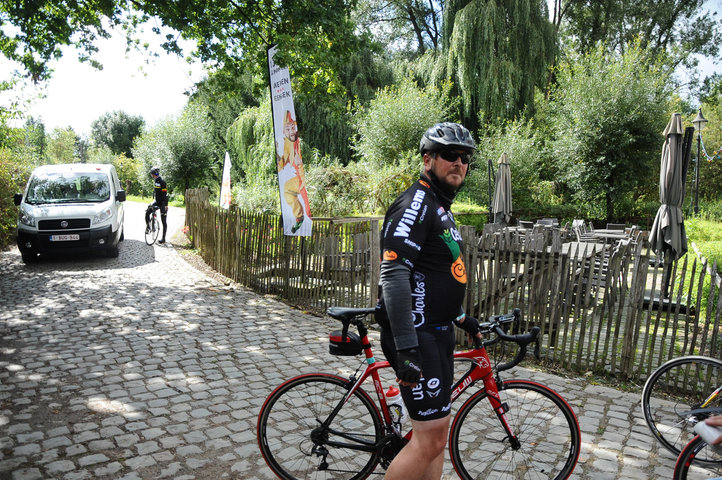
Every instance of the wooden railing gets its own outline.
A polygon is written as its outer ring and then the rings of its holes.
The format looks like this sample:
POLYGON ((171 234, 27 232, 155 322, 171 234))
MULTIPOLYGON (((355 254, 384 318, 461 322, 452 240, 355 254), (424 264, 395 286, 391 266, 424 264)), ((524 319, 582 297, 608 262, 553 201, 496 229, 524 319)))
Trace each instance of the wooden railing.
MULTIPOLYGON (((711 268, 703 258, 691 253, 671 265, 671 279, 668 299, 660 294, 663 273, 644 236, 629 242, 604 245, 565 242, 557 236, 537 241, 532 237, 477 233, 473 227, 461 227, 464 239, 468 281, 465 310, 480 318, 520 307, 523 313, 524 329, 536 324, 542 328, 541 353, 543 359, 578 372, 593 371, 643 381, 651 370, 671 357, 693 354, 719 357, 721 351, 720 318, 722 295, 716 265, 711 268)), ((258 292, 274 294, 293 304, 321 314, 331 305, 364 307, 375 305, 379 272, 379 218, 359 218, 345 219, 315 218, 311 237, 284 237, 279 215, 218 208, 210 205, 206 190, 189 190, 186 194, 186 221, 193 244, 211 267, 229 278, 258 292)), ((458 342, 464 343, 465 337, 459 333, 458 342)))

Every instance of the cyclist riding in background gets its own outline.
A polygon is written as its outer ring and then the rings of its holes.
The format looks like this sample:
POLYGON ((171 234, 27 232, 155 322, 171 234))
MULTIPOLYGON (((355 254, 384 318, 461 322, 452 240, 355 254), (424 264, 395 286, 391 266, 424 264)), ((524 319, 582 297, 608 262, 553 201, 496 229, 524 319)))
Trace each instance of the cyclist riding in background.
POLYGON ((168 200, 166 183, 160 175, 159 167, 154 166, 150 170, 150 174, 154 181, 154 201, 148 205, 145 215, 146 227, 146 233, 150 227, 150 217, 154 209, 160 210, 161 220, 163 226, 162 237, 159 243, 163 244, 166 240, 168 200))
POLYGON ((467 174, 475 143, 468 130, 460 124, 446 122, 434 125, 425 132, 419 145, 424 165, 419 180, 399 196, 387 210, 381 234, 381 272, 376 319, 382 328, 381 345, 385 355, 395 370, 403 398, 412 420, 413 436, 388 468, 385 479, 439 479, 442 473, 445 447, 449 428, 455 335, 452 322, 469 333, 480 337, 477 320, 463 313, 462 305, 467 279, 462 255, 463 244, 450 207, 467 174))

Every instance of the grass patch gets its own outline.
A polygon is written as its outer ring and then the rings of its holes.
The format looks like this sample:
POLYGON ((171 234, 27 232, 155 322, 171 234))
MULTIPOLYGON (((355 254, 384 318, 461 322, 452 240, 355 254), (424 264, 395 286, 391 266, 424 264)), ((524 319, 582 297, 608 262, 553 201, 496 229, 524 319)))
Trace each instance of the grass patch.
MULTIPOLYGON (((130 201, 148 204, 152 202, 155 199, 151 197, 146 197, 135 195, 127 195, 126 197, 128 201, 130 201)), ((169 201, 169 206, 180 207, 185 207, 184 196, 180 195, 174 195, 169 201)))

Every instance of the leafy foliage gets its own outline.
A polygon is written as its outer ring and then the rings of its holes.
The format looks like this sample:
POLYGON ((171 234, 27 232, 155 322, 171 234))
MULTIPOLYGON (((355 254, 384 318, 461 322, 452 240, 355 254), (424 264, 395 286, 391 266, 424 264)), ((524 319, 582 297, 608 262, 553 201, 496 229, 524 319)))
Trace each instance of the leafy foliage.
POLYGON ((623 2, 616 0, 566 0, 563 8, 564 22, 566 33, 577 40, 580 53, 593 52, 599 43, 605 44, 607 52, 623 52, 638 42, 654 56, 669 55, 673 66, 684 63, 690 66, 696 63, 695 54, 716 57, 719 51, 719 45, 722 40, 722 28, 709 11, 703 11, 705 0, 658 0, 654 1, 638 0, 623 2))
POLYGON ((55 128, 48 138, 47 145, 47 158, 49 163, 61 164, 76 162, 76 145, 78 138, 74 131, 70 126, 65 128, 55 128))
POLYGON ((206 110, 197 105, 188 105, 177 119, 169 118, 149 130, 138 138, 133 150, 134 155, 143 165, 139 172, 138 179, 143 186, 144 193, 152 192, 152 183, 148 172, 152 166, 160 166, 161 174, 170 188, 183 192, 192 186, 205 185, 213 181, 218 182, 220 176, 218 170, 214 168, 218 153, 213 148, 213 141, 206 110))
POLYGON ((13 199, 13 194, 22 192, 30 173, 30 169, 24 166, 20 160, 11 149, 3 147, 0 150, 0 191, 4 192, 0 197, 0 250, 8 246, 14 237, 16 227, 17 215, 17 208, 14 204, 13 199))
POLYGON ((444 55, 440 59, 443 67, 438 71, 445 78, 451 78, 463 100, 463 124, 475 129, 478 112, 484 112, 489 119, 509 119, 526 110, 533 115, 535 87, 543 87, 547 80, 547 68, 555 58, 557 46, 553 28, 548 19, 546 0, 449 0, 444 11, 444 55))
POLYGON ((489 193, 493 194, 493 183, 498 167, 498 161, 503 152, 508 154, 513 188, 512 193, 512 203, 515 210, 538 204, 549 205, 560 203, 561 199, 555 193, 556 183, 553 178, 543 179, 545 168, 544 146, 541 132, 536 129, 532 120, 518 119, 498 125, 489 125, 478 139, 479 162, 473 164, 466 181, 466 188, 469 198, 478 204, 489 206, 489 193), (489 168, 491 168, 491 186, 489 186, 489 168))
POLYGON ((558 83, 552 93, 548 120, 552 130, 551 152, 556 161, 556 175, 567 183, 575 200, 592 204, 602 199, 607 220, 615 217, 615 201, 632 194, 647 182, 657 182, 658 177, 651 173, 659 170, 659 155, 663 139, 661 134, 669 117, 669 74, 649 58, 649 52, 638 47, 631 48, 622 55, 609 55, 602 46, 586 55, 572 55, 559 69, 557 75, 558 83))
POLYGON ((382 89, 366 108, 360 109, 354 117, 354 124, 359 135, 352 146, 362 160, 374 165, 387 165, 397 163, 411 152, 418 154, 419 142, 424 132, 435 123, 449 120, 455 104, 449 93, 450 87, 447 83, 440 88, 430 87, 421 89, 411 80, 407 78, 396 85, 382 89))
POLYGON ((109 18, 112 24, 118 24, 120 20, 120 3, 115 0, 103 0, 95 2, 77 2, 69 0, 40 0, 15 2, 9 1, 0 3, 0 20, 3 28, 0 28, 0 51, 8 58, 23 64, 33 82, 47 80, 52 73, 47 64, 50 60, 60 58, 62 54, 60 48, 64 45, 73 45, 80 49, 80 59, 92 61, 90 56, 98 50, 92 43, 99 37, 105 38, 109 36, 103 24, 104 19, 109 18))
POLYGON ((132 157, 132 147, 134 139, 139 136, 145 123, 141 116, 132 116, 122 111, 115 111, 106 113, 91 123, 91 136, 96 145, 101 146, 106 146, 116 155, 124 154, 127 157, 132 157))

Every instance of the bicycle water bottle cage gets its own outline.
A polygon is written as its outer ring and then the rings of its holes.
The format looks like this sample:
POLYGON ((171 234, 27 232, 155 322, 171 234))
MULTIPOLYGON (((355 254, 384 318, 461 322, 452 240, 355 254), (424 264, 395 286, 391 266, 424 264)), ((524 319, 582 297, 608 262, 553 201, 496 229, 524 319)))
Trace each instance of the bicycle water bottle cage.
POLYGON ((360 355, 363 350, 362 344, 359 335, 353 332, 346 332, 345 339, 342 330, 334 330, 329 335, 329 352, 334 355, 341 356, 353 356, 360 355))

